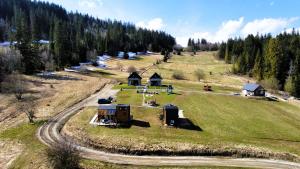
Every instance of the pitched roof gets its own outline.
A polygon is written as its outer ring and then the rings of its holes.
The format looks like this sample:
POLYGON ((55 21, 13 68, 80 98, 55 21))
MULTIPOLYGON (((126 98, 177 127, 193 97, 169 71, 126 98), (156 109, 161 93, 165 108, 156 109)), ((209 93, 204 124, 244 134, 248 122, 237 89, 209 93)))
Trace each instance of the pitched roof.
POLYGON ((154 73, 150 78, 151 79, 162 79, 162 78, 158 73, 154 73))
POLYGON ((243 90, 245 90, 253 92, 258 88, 262 86, 261 85, 253 83, 248 83, 244 85, 243 90))
POLYGON ((137 78, 142 79, 140 75, 136 72, 132 72, 129 76, 128 78, 137 78))

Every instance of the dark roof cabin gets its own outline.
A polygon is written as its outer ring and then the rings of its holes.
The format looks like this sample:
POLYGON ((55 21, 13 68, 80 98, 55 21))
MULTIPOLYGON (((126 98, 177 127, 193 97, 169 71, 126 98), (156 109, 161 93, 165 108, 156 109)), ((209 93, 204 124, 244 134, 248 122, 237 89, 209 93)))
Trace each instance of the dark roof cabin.
POLYGON ((129 75, 128 80, 128 85, 131 86, 140 86, 141 85, 141 81, 142 79, 140 75, 136 72, 133 72, 129 75))
POLYGON ((163 109, 164 124, 170 126, 176 126, 178 125, 179 113, 178 115, 179 111, 179 110, 177 106, 170 104, 168 104, 164 106, 163 109))
POLYGON ((248 83, 244 85, 242 93, 244 94, 242 95, 249 96, 265 96, 265 91, 266 91, 261 85, 253 83, 248 83))
POLYGON ((158 73, 154 73, 149 79, 149 85, 152 86, 161 86, 162 84, 162 78, 158 73))

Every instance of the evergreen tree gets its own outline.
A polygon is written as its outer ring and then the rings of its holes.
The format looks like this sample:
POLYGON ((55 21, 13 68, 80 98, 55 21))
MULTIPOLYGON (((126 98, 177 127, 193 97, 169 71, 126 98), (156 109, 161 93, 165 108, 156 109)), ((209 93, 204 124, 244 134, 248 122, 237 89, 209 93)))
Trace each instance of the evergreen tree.
POLYGON ((253 69, 254 75, 258 80, 262 80, 264 75, 264 60, 260 50, 258 50, 255 59, 256 57, 255 62, 255 64, 253 69))

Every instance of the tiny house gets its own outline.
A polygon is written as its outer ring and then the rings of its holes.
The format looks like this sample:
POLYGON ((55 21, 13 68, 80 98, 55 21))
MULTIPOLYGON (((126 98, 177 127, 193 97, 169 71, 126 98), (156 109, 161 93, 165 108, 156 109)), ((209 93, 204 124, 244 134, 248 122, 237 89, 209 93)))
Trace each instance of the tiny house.
POLYGON ((245 96, 265 96, 265 91, 266 91, 261 85, 253 83, 249 83, 245 84, 243 88, 242 93, 245 96))
POLYGON ((123 124, 127 124, 129 123, 131 119, 130 112, 130 105, 120 104, 116 105, 100 105, 98 108, 98 120, 96 120, 104 125, 110 125, 123 124))
POLYGON ((133 72, 129 75, 128 80, 128 85, 131 86, 140 86, 141 84, 142 77, 136 72, 133 72))
POLYGON ((179 110, 177 106, 170 104, 168 104, 163 107, 163 118, 164 116, 163 120, 165 125, 170 126, 177 126, 178 124, 179 114, 179 110))
POLYGON ((149 79, 149 85, 152 86, 161 86, 162 84, 162 78, 158 73, 154 73, 149 79))

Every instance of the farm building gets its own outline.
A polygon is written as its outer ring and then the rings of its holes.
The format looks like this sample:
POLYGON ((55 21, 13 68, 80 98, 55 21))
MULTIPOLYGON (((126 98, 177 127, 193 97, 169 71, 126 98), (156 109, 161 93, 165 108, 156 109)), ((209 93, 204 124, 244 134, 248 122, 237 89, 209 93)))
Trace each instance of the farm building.
POLYGON ((253 83, 248 83, 246 84, 245 84, 243 88, 242 93, 245 96, 265 96, 265 90, 261 85, 253 83))
POLYGON ((164 106, 163 109, 164 124, 170 126, 176 126, 178 125, 179 115, 179 110, 177 106, 170 104, 168 104, 164 106))
POLYGON ((159 74, 155 73, 149 78, 149 85, 152 86, 161 86, 162 84, 162 78, 159 74))
POLYGON ((97 118, 99 122, 107 125, 126 124, 128 124, 129 123, 131 119, 130 112, 130 105, 120 104, 116 105, 100 105, 98 108, 98 116, 97 118))
POLYGON ((128 80, 128 85, 131 86, 140 86, 141 84, 142 77, 136 72, 133 72, 129 75, 128 80))

